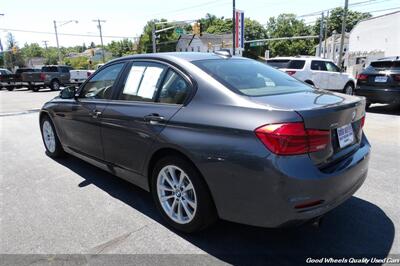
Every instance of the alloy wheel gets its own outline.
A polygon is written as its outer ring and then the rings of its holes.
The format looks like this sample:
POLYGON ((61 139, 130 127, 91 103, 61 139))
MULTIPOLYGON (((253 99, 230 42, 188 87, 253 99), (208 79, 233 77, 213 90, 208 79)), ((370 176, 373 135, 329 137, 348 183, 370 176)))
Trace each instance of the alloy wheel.
POLYGON ((47 149, 52 153, 54 153, 56 149, 56 144, 54 132, 52 127, 49 121, 47 121, 47 120, 43 122, 42 129, 43 138, 47 149))
POLYGON ((167 165, 160 170, 157 179, 157 192, 159 201, 164 211, 170 219, 179 224, 186 224, 191 222, 195 216, 197 208, 197 198, 195 189, 188 175, 180 168, 174 165, 167 165))

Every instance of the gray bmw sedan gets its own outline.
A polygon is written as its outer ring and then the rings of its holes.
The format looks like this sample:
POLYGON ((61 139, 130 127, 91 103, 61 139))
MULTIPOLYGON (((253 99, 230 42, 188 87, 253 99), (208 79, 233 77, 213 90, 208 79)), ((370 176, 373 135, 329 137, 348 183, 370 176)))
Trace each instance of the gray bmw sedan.
POLYGON ((225 52, 210 53, 162 53, 130 56, 113 60, 102 67, 77 89, 69 87, 61 91, 59 96, 45 104, 40 113, 40 127, 47 154, 54 158, 68 153, 95 165, 152 193, 156 205, 161 215, 170 226, 185 232, 192 232, 203 229, 219 218, 255 226, 276 227, 302 223, 319 217, 336 207, 352 196, 364 181, 367 175, 370 145, 363 132, 365 116, 365 99, 313 88, 280 71, 253 60, 232 56, 225 52))

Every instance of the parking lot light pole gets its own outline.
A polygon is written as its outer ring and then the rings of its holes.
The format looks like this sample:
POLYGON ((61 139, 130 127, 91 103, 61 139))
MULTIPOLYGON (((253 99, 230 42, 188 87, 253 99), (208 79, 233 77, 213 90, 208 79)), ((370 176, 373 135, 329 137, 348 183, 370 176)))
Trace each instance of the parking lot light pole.
POLYGON ((76 20, 71 20, 63 22, 58 22, 54 20, 53 22, 54 24, 55 35, 56 37, 57 50, 59 62, 60 65, 62 61, 61 51, 60 51, 58 35, 58 27, 60 27, 69 23, 73 22, 78 23, 78 21, 76 20), (62 23, 58 25, 57 24, 57 23, 62 23))

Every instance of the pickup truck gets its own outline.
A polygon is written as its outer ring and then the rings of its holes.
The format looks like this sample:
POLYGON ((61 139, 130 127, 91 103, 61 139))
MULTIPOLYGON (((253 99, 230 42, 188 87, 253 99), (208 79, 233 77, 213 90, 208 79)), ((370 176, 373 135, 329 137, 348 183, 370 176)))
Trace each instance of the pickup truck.
POLYGON ((68 82, 72 85, 79 85, 81 84, 96 71, 94 70, 71 70, 70 73, 70 82, 68 82))
POLYGON ((80 85, 89 77, 98 69, 104 65, 105 64, 98 64, 97 66, 96 64, 95 70, 70 70, 70 84, 73 85, 80 85))
POLYGON ((8 71, 7 73, 3 74, 0 75, 0 81, 3 88, 4 86, 7 90, 11 91, 15 89, 16 88, 27 87, 28 85, 27 83, 22 80, 22 73, 29 72, 40 72, 40 69, 24 68, 18 68, 14 74, 12 72, 8 71))
POLYGON ((52 66, 43 66, 40 72, 28 72, 22 73, 22 81, 27 83, 29 88, 36 92, 41 88, 50 87, 51 90, 59 90, 61 86, 68 85, 70 81, 70 73, 69 71, 73 69, 69 66, 59 65, 54 65, 52 66))

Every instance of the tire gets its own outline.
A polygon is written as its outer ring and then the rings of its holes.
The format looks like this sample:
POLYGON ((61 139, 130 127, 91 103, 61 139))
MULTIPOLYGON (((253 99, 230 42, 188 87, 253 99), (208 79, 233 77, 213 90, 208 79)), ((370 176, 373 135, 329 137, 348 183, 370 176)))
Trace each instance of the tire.
POLYGON ((370 110, 371 103, 369 102, 367 102, 365 107, 367 111, 369 108, 370 110))
POLYGON ((207 186, 197 169, 189 162, 185 159, 178 156, 168 156, 162 158, 156 163, 151 175, 151 192, 156 206, 161 215, 168 224, 177 230, 187 233, 191 233, 205 229, 216 221, 217 215, 213 201, 207 186), (177 185, 183 171, 183 177, 180 187, 174 188, 170 185, 177 185), (172 177, 171 172, 175 173, 175 181, 172 177), (169 198, 166 200, 162 200, 162 197, 169 198), (170 211, 172 206, 172 212, 170 211))
POLYGON ((39 87, 33 86, 32 89, 33 92, 38 92, 39 91, 39 87))
POLYGON ((61 86, 60 82, 58 80, 55 80, 51 81, 50 85, 50 89, 54 91, 60 90, 60 86, 61 86))
POLYGON ((343 93, 350 95, 354 95, 354 86, 352 84, 348 83, 348 85, 347 83, 343 90, 343 93))
POLYGON ((41 131, 42 137, 43 142, 46 149, 46 154, 52 158, 57 158, 61 157, 65 155, 65 153, 60 142, 53 123, 52 122, 50 118, 46 115, 41 119, 40 124, 41 131))
POLYGON ((14 87, 7 87, 8 92, 9 91, 12 91, 16 88, 14 87))

